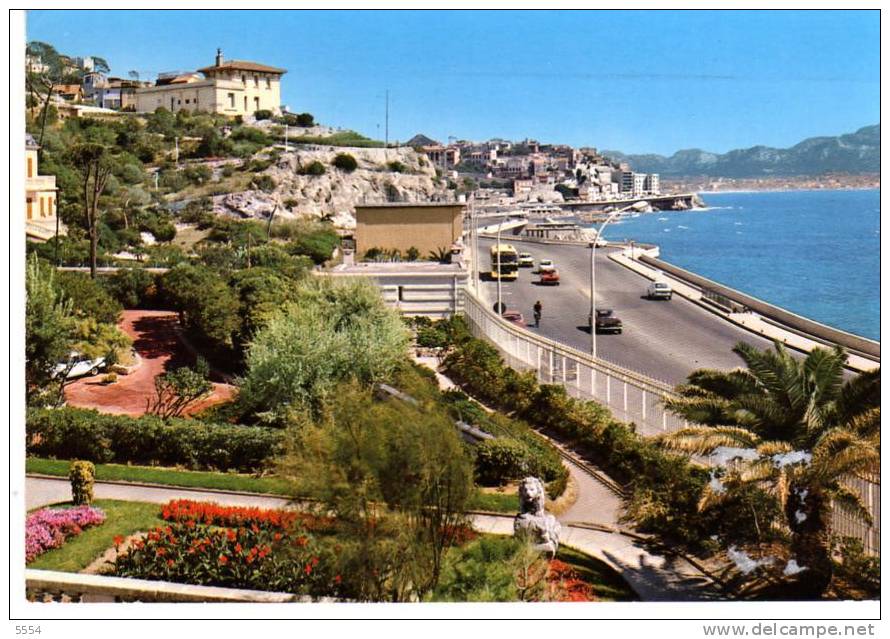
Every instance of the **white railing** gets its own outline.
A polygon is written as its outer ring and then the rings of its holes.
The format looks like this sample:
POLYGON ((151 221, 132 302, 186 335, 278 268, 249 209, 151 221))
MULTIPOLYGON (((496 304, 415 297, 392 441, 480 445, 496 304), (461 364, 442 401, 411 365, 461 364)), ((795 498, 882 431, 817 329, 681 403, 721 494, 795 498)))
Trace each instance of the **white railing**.
MULTIPOLYGON (((527 330, 508 322, 489 309, 466 286, 463 307, 471 331, 475 337, 485 339, 496 347, 508 365, 519 371, 534 371, 539 382, 563 385, 571 396, 586 400, 593 400, 607 407, 617 419, 635 424, 637 433, 651 435, 678 430, 688 424, 685 420, 666 410, 662 400, 676 395, 670 385, 626 369, 527 330)), ((851 478, 845 482, 857 491, 873 516, 873 527, 835 507, 832 513, 832 529, 835 534, 861 539, 867 553, 880 555, 880 478, 870 481, 851 478)))
POLYGON ((571 396, 587 400, 594 400, 606 406, 620 420, 635 424, 638 432, 649 435, 672 431, 684 427, 685 421, 664 409, 662 399, 675 394, 671 386, 608 362, 545 337, 529 332, 502 319, 466 290, 464 312, 474 336, 486 339, 498 349, 509 366, 522 371, 534 370, 538 380, 543 383, 564 385, 571 396))

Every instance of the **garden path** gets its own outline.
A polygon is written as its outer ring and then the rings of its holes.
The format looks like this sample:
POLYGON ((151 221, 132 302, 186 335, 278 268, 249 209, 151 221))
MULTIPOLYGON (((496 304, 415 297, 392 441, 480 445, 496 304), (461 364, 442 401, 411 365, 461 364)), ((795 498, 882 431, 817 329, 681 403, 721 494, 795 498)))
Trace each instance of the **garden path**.
MULTIPOLYGON (((65 394, 68 405, 86 408, 95 408, 103 412, 138 416, 145 412, 147 401, 155 397, 155 377, 176 367, 193 363, 194 357, 177 331, 178 318, 176 313, 169 311, 147 310, 124 310, 118 327, 133 339, 133 347, 139 356, 142 363, 128 375, 119 375, 116 383, 104 384, 101 375, 81 378, 66 387, 65 394)), ((191 407, 188 412, 195 412, 231 397, 235 386, 215 380, 212 394, 191 407)))

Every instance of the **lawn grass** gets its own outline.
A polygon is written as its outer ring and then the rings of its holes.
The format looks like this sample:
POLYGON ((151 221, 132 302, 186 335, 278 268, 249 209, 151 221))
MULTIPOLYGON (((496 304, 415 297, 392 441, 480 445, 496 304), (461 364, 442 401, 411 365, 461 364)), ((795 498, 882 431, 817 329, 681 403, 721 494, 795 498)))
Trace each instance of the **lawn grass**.
POLYGON ((519 512, 519 503, 518 494, 484 493, 478 490, 469 504, 469 510, 479 510, 515 514, 519 512))
POLYGON ((556 558, 572 566, 578 574, 581 579, 593 585, 594 595, 598 601, 623 601, 638 600, 639 598, 619 574, 605 563, 595 558, 574 549, 564 546, 560 546, 556 558))
MULTIPOLYGON (((156 484, 193 488, 224 490, 236 492, 251 492, 289 496, 289 484, 285 480, 275 477, 257 477, 242 474, 181 470, 172 468, 136 466, 113 464, 96 464, 96 481, 121 481, 156 484)), ((69 461, 29 457, 26 461, 26 472, 43 474, 62 477, 68 477, 69 461)))
POLYGON ((139 531, 146 531, 164 522, 160 517, 160 506, 156 504, 114 500, 95 500, 92 505, 100 508, 106 513, 106 521, 101 525, 86 529, 79 535, 68 540, 59 548, 52 549, 38 557, 28 565, 28 568, 69 572, 78 572, 84 569, 114 544, 114 537, 119 535, 125 537, 139 531))
MULTIPOLYGON (((183 470, 163 467, 152 467, 111 464, 96 464, 96 481, 119 481, 154 484, 203 489, 212 489, 239 492, 251 492, 274 495, 291 496, 290 483, 278 477, 257 477, 241 474, 183 470)), ((514 494, 480 493, 475 494, 469 505, 469 510, 483 510, 496 512, 515 513, 519 511, 518 496, 514 494)), ((30 457, 26 461, 26 472, 67 478, 70 461, 30 457)))

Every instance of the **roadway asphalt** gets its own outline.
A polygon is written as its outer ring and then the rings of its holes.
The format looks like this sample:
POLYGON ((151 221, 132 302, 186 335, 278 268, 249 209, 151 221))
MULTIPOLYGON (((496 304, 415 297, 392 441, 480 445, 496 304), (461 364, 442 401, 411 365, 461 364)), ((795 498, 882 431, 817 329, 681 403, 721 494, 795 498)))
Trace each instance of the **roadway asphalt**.
MULTIPOLYGON (((598 249, 596 258, 597 308, 611 308, 622 319, 624 328, 621 335, 597 334, 597 355, 602 359, 674 385, 683 382, 689 373, 698 368, 732 369, 743 363, 730 349, 741 340, 762 349, 772 346, 770 342, 724 320, 676 294, 670 301, 649 301, 644 296, 649 280, 607 259, 607 249, 598 249)), ((589 312, 590 250, 582 246, 513 242, 519 252, 528 251, 538 260, 542 258, 551 258, 561 274, 560 286, 539 286, 531 268, 521 268, 516 282, 502 282, 502 298, 508 309, 521 311, 534 332, 531 309, 537 299, 543 306, 540 334, 589 353, 592 339, 586 325, 589 312)), ((480 267, 484 274, 489 262, 489 248, 494 241, 480 238, 480 267)), ((496 298, 496 281, 482 281, 482 289, 492 304, 496 298)))

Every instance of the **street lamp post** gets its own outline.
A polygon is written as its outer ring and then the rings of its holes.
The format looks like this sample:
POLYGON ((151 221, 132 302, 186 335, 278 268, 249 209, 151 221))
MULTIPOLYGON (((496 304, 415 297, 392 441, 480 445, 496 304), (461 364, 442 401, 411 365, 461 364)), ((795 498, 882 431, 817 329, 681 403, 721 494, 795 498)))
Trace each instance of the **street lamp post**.
POLYGON ((596 306, 595 302, 596 290, 595 262, 596 248, 603 231, 608 224, 628 210, 636 207, 638 203, 634 203, 613 212, 608 216, 598 230, 593 240, 590 244, 591 251, 590 274, 590 322, 589 322, 591 337, 591 355, 595 358, 597 357, 596 340, 596 306))
POLYGON ((496 249, 497 259, 496 263, 497 273, 497 305, 496 307, 498 315, 503 315, 502 308, 501 285, 502 278, 500 245, 501 231, 503 221, 499 219, 496 240, 496 249))

